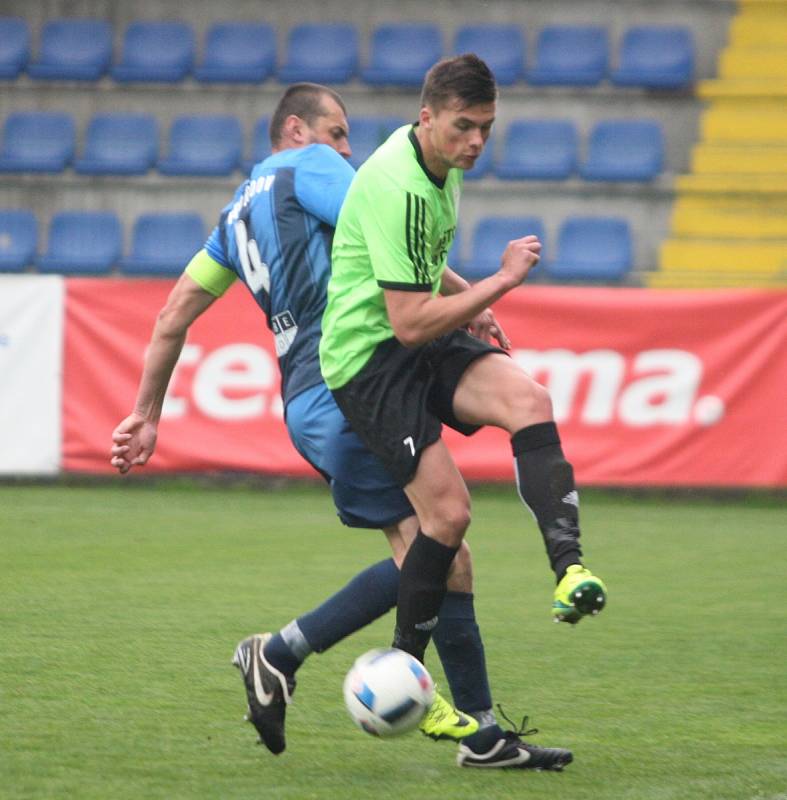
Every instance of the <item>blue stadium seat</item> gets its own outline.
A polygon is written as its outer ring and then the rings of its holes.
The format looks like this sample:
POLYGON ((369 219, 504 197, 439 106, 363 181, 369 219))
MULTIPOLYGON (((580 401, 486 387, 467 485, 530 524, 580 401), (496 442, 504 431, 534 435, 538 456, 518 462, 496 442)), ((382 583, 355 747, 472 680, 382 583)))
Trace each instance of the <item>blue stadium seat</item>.
POLYGON ((495 140, 494 135, 491 135, 486 144, 481 154, 476 160, 474 167, 470 170, 464 172, 464 180, 474 180, 482 178, 488 175, 492 169, 494 157, 495 140))
POLYGON ((234 116, 220 115, 205 115, 201 116, 183 116, 175 119, 170 130, 168 156, 158 162, 158 169, 162 174, 173 175, 228 175, 239 166, 242 149, 242 133, 239 121, 234 116))
POLYGON ((258 118, 255 124, 252 133, 250 158, 243 161, 243 171, 249 173, 256 164, 262 161, 271 154, 271 148, 269 132, 270 118, 266 116, 258 118))
POLYGON ((348 121, 350 126, 349 139, 352 153, 348 162, 356 169, 388 138, 393 131, 405 124, 405 120, 397 117, 350 117, 348 121))
POLYGON ((201 64, 194 69, 194 77, 201 82, 256 83, 262 82, 271 76, 275 68, 276 58, 276 38, 272 27, 264 23, 236 22, 223 22, 212 25, 206 34, 204 46, 204 54, 201 64))
POLYGON ((97 19, 72 19, 54 20, 46 23, 42 31, 39 58, 28 66, 27 72, 32 78, 43 79, 96 81, 108 71, 112 57, 112 27, 108 21, 97 19))
POLYGON ((608 120, 597 123, 589 136, 588 155, 585 162, 580 168, 580 174, 585 180, 604 181, 646 181, 655 179, 662 171, 664 159, 664 145, 662 128, 658 122, 647 120, 608 120))
POLYGON ((559 230, 556 260, 546 263, 546 271, 550 278, 557 280, 596 281, 614 282, 622 279, 631 269, 633 260, 631 235, 628 223, 625 219, 614 217, 568 217, 559 230))
POLYGON ((83 174, 119 174, 128 175, 145 174, 157 161, 159 133, 157 120, 153 116, 145 114, 126 114, 114 113, 96 115, 89 122, 86 134, 86 142, 83 156, 74 162, 75 172, 83 174))
POLYGON ((75 129, 73 120, 69 114, 51 112, 17 112, 9 115, 5 121, 2 146, 0 150, 0 172, 62 172, 73 157, 75 146, 75 129))
MULTIPOLYGON (((494 273, 499 269, 502 254, 510 241, 529 235, 537 235, 544 245, 545 236, 543 223, 540 218, 531 216, 489 216, 478 221, 474 232, 471 256, 464 262, 460 273, 468 280, 473 281, 482 279, 494 273)), ((546 251, 542 250, 542 262, 546 251)))
POLYGON ((589 86, 598 84, 606 77, 608 64, 608 38, 606 29, 598 26, 586 26, 555 25, 543 28, 539 33, 536 50, 536 64, 527 74, 528 82, 535 85, 578 85, 589 86))
POLYGON ((326 23, 322 24, 300 24, 291 29, 288 36, 286 60, 278 72, 278 79, 285 83, 304 81, 318 82, 324 84, 338 84, 345 83, 355 76, 358 69, 358 58, 359 48, 357 28, 353 25, 346 23, 326 23))
POLYGON ((0 210, 0 271, 11 272, 17 272, 32 264, 34 260, 37 242, 37 221, 32 211, 26 210, 0 210))
POLYGON ((367 83, 374 85, 395 85, 419 87, 427 70, 441 58, 443 50, 440 29, 434 24, 401 23, 381 25, 373 31, 370 46, 370 57, 368 65, 361 73, 362 79, 367 83))
POLYGON ((454 54, 475 53, 487 63, 494 73, 497 83, 501 85, 511 85, 523 78, 525 59, 525 44, 521 28, 515 25, 503 24, 479 24, 460 27, 454 37, 454 54))
POLYGON ((181 273, 195 253, 201 249, 206 239, 203 222, 199 215, 192 213, 156 213, 141 215, 136 221, 133 229, 131 252, 128 258, 121 262, 122 270, 128 274, 177 275, 181 273))
POLYGON ((130 23, 125 32, 121 61, 112 70, 112 75, 115 80, 121 82, 178 82, 187 76, 193 67, 195 44, 193 30, 187 23, 173 21, 169 22, 138 21, 130 23))
POLYGON ((510 124, 506 133, 502 158, 494 168, 498 177, 506 179, 525 179, 558 180, 568 178, 575 170, 577 165, 578 141, 577 129, 571 120, 517 120, 510 124))
POLYGON ((10 17, 1 17, 0 22, 0 79, 16 79, 28 63, 30 52, 30 32, 26 21, 22 18, 10 17))
POLYGON ((48 246, 47 252, 38 258, 36 262, 41 272, 48 272, 91 274, 105 274, 120 260, 122 248, 122 228, 118 217, 112 212, 61 212, 53 216, 50 224, 48 246))
POLYGON ((692 32, 689 28, 674 26, 635 26, 625 31, 620 48, 618 67, 610 76, 615 85, 665 89, 678 89, 689 85, 694 81, 695 50, 692 32))

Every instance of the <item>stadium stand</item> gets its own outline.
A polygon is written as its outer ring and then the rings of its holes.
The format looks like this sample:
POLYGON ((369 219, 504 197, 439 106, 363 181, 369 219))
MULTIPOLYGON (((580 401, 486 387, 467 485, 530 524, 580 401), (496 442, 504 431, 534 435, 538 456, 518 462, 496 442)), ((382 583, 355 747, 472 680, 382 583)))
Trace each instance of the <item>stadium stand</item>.
POLYGON ((137 275, 178 275, 193 256, 202 246, 206 239, 204 226, 200 215, 192 213, 153 213, 141 215, 136 221, 133 229, 130 255, 120 263, 123 273, 137 275))
POLYGON ((455 34, 453 52, 457 54, 470 52, 475 53, 485 60, 494 73, 498 83, 505 86, 514 84, 523 78, 526 54, 525 41, 522 31, 518 26, 507 24, 480 24, 461 26, 455 34))
POLYGON ((74 168, 77 173, 88 174, 140 175, 148 172, 154 165, 157 159, 159 132, 157 120, 150 114, 116 114, 100 114, 93 117, 88 124, 85 146, 82 156, 75 161, 74 168))
POLYGON ((675 180, 676 198, 671 215, 669 235, 659 248, 657 270, 646 275, 647 285, 658 287, 758 286, 763 287, 787 286, 787 73, 787 2, 759 3, 743 2, 731 24, 728 46, 718 54, 718 77, 699 81, 697 95, 709 103, 700 120, 700 141, 692 148, 689 174, 679 175, 675 180))
POLYGON ((55 272, 67 274, 105 274, 120 259, 122 248, 122 227, 118 218, 113 212, 60 212, 53 217, 50 224, 47 251, 37 259, 37 266, 41 272, 55 272))
POLYGON ((73 80, 96 81, 106 73, 109 68, 112 57, 112 27, 106 20, 94 19, 60 19, 48 22, 44 25, 41 36, 40 50, 38 59, 28 65, 27 72, 32 78, 54 80, 73 80))
POLYGON ((562 223, 558 236, 557 254, 554 260, 546 262, 545 269, 550 278, 562 281, 584 281, 617 282, 624 278, 633 265, 633 254, 630 229, 626 219, 605 217, 569 217, 562 223))
POLYGON ((646 181, 655 179, 662 172, 664 157, 664 145, 662 128, 658 122, 649 120, 606 120, 597 123, 590 134, 587 159, 580 167, 580 174, 585 180, 604 181, 646 181))
MULTIPOLYGON (((460 272, 467 280, 474 281, 487 277, 499 269, 501 255, 510 241, 529 235, 537 235, 544 246, 546 238, 543 222, 540 218, 531 216, 490 216, 482 218, 477 224, 474 233, 470 258, 462 263, 460 272)), ((544 264, 546 257, 546 246, 542 250, 540 265, 544 264)))
POLYGON ((0 152, 0 172, 62 172, 73 157, 75 148, 75 127, 73 118, 68 114, 56 112, 42 112, 17 112, 9 115, 4 123, 2 148, 0 152))
POLYGON ((168 156, 158 162, 158 169, 163 175, 229 175, 239 166, 241 156, 243 139, 240 124, 237 118, 227 115, 203 116, 185 116, 175 119, 170 130, 168 156))
POLYGON ((608 34, 606 29, 600 26, 549 25, 541 29, 537 38, 535 66, 527 73, 527 80, 534 85, 558 85, 591 86, 599 84, 607 75, 609 56, 608 34))
POLYGON ((205 36, 202 61, 194 70, 194 76, 199 82, 210 83, 222 82, 229 83, 260 83, 270 77, 274 72, 276 65, 276 37, 273 28, 265 23, 243 22, 221 22, 211 25, 205 36))
POLYGON ((621 86, 636 86, 654 89, 676 89, 688 86, 694 79, 695 60, 693 35, 689 29, 675 26, 633 26, 625 32, 620 49, 618 68, 612 72, 611 79, 614 84, 621 86))
POLYGON ((348 121, 350 128, 350 138, 352 153, 349 160, 352 166, 356 169, 381 145, 393 131, 405 124, 405 119, 396 117, 350 117, 348 121))
POLYGON ((577 169, 578 151, 578 134, 574 123, 569 120, 518 120, 511 123, 506 132, 502 157, 495 167, 495 172, 498 177, 505 179, 524 179, 561 180, 569 177, 577 169))
POLYGON ((33 263, 37 245, 37 234, 38 228, 36 218, 32 211, 24 210, 0 210, 0 271, 7 272, 20 272, 33 263))
POLYGON ((284 83, 307 81, 328 84, 344 84, 357 74, 359 59, 359 43, 357 28, 350 23, 320 24, 306 24, 294 26, 289 32, 286 54, 286 60, 278 72, 278 79, 284 83))
MULTIPOLYGON (((353 25, 357 31, 359 62, 371 68, 375 33, 384 27, 431 29, 438 42, 428 64, 415 66, 410 84, 393 74, 387 83, 367 82, 359 70, 343 92, 350 114, 357 118, 416 118, 418 86, 427 66, 443 53, 472 46, 459 36, 475 36, 473 47, 493 62, 502 82, 496 131, 475 169, 467 174, 460 219, 469 252, 473 228, 484 217, 536 212, 556 244, 558 227, 570 216, 621 216, 630 224, 635 270, 625 281, 651 281, 666 273, 651 271, 664 257, 690 259, 701 242, 709 260, 722 241, 740 255, 735 281, 753 274, 762 285, 775 285, 785 260, 781 237, 757 238, 757 225, 747 237, 717 239, 689 231, 688 217, 661 247, 666 233, 673 229, 673 210, 683 215, 687 205, 673 202, 673 187, 695 203, 692 220, 695 225, 700 204, 706 218, 718 197, 764 190, 774 203, 751 202, 777 216, 785 194, 780 145, 787 84, 778 53, 785 46, 782 2, 741 2, 739 15, 731 2, 602 3, 589 6, 585 0, 557 4, 533 0, 524 16, 505 3, 482 8, 468 0, 456 0, 449 11, 438 4, 411 6, 359 20, 356 7, 344 0, 323 0, 318 10, 268 5, 263 15, 240 5, 179 4, 171 0, 120 7, 103 0, 78 8, 66 0, 52 0, 44 7, 18 0, 5 0, 0 29, 12 19, 27 37, 22 62, 13 62, 11 78, 0 81, 3 122, 16 112, 67 112, 75 124, 80 159, 50 175, 25 168, 5 176, 0 191, 0 208, 34 208, 40 228, 47 231, 51 217, 61 210, 114 209, 129 234, 138 216, 150 210, 183 209, 211 221, 233 193, 239 173, 208 175, 188 180, 155 170, 137 174, 125 162, 107 166, 93 161, 93 119, 112 114, 150 114, 162 133, 155 151, 170 156, 166 141, 176 119, 187 116, 234 115, 246 137, 244 168, 268 154, 266 123, 283 88, 277 68, 265 79, 209 87, 208 73, 197 73, 241 52, 243 44, 218 46, 218 32, 266 24, 274 33, 279 68, 287 66, 290 35, 300 26, 353 25), (24 70, 31 57, 42 60, 44 32, 50 21, 76 19, 75 12, 111 21, 118 71, 124 60, 124 42, 135 26, 158 27, 161 20, 177 20, 193 34, 186 65, 163 87, 158 76, 131 85, 105 77, 95 82, 31 80, 24 70), (598 84, 529 83, 529 76, 538 66, 540 41, 552 29, 601 29, 610 45, 608 63, 622 71, 625 34, 635 28, 682 28, 692 33, 694 66, 693 82, 675 89, 651 90, 648 86, 616 84, 606 66, 598 84), (663 164, 656 180, 622 181, 588 179, 594 129, 602 122, 616 119, 659 123, 663 133, 663 164), (569 168, 559 168, 560 179, 543 177, 547 160, 531 159, 530 172, 506 162, 506 133, 515 121, 569 124, 569 168), (499 30, 515 31, 522 40, 525 73, 508 85, 502 56, 510 51, 501 39, 494 47, 483 43, 499 30), (731 20, 729 56, 716 62, 731 20), (123 180, 92 180, 104 169, 123 180), (705 113, 694 91, 713 104, 705 113), (191 72, 196 40, 199 66, 191 72)), ((698 282, 695 268, 670 271, 668 281, 698 282)), ((409 60, 418 49, 415 39, 404 37, 397 53, 409 60)), ((129 154, 136 137, 120 136, 114 157, 129 154)), ((733 270, 710 269, 707 280, 733 280, 733 270)), ((12 37, 0 35, 0 75, 4 75, 3 56, 12 37)), ((350 139, 358 158, 362 151, 353 131, 350 139)), ((165 45, 166 57, 177 49, 165 45)), ((155 42, 145 50, 155 55, 155 42)))
POLYGON ((0 21, 0 80, 16 79, 24 69, 28 61, 30 53, 30 31, 25 19, 13 17, 2 17, 0 21))
POLYGON ((364 81, 373 85, 396 85, 416 88, 421 86, 425 72, 443 56, 442 33, 436 24, 399 23, 378 26, 372 33, 369 64, 360 72, 364 81))
POLYGON ((177 82, 183 80, 192 70, 195 51, 195 41, 193 29, 189 24, 177 21, 162 22, 148 21, 131 22, 125 31, 121 60, 112 70, 112 75, 115 80, 121 82, 177 82))

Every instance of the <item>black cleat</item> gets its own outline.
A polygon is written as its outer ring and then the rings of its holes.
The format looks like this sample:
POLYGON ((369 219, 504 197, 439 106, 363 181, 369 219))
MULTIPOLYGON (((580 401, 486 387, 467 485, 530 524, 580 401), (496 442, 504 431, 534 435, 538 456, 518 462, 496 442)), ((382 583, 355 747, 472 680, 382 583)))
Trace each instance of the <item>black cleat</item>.
POLYGON ((549 771, 560 771, 574 759, 571 751, 561 748, 542 748, 523 741, 520 736, 536 734, 538 729, 525 730, 529 718, 525 717, 518 731, 510 730, 505 732, 503 737, 499 738, 483 753, 475 752, 466 744, 460 744, 457 756, 457 766, 464 767, 527 769, 549 771))
POLYGON ((245 685, 249 709, 246 719, 253 724, 260 736, 260 740, 272 753, 278 755, 286 748, 285 734, 285 717, 286 707, 290 702, 296 683, 294 676, 286 676, 267 662, 262 650, 272 636, 269 632, 251 636, 239 642, 231 663, 240 670, 245 685))

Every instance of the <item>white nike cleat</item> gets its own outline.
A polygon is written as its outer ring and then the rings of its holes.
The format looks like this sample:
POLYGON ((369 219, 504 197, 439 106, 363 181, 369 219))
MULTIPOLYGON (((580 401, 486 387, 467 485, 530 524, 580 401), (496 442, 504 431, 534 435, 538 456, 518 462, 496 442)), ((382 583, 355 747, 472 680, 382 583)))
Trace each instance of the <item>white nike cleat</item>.
POLYGON ((290 702, 296 683, 294 676, 287 676, 272 666, 264 657, 263 648, 273 635, 270 633, 252 635, 240 642, 235 651, 232 662, 240 671, 245 685, 249 709, 246 719, 254 725, 260 735, 262 743, 274 754, 280 754, 286 747, 284 728, 286 707, 290 702))

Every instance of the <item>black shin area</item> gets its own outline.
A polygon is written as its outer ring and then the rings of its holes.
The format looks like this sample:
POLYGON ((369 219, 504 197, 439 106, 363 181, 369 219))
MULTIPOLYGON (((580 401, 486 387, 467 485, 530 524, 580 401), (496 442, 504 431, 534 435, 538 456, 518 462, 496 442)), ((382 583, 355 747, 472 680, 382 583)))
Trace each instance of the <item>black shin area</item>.
POLYGON ((447 575, 458 548, 446 546, 419 531, 408 551, 401 568, 395 633, 393 646, 406 651, 423 662, 424 653, 438 618, 438 613, 446 593, 447 575))
POLYGON ((555 422, 546 422, 529 426, 518 431, 512 438, 512 447, 515 461, 518 489, 521 498, 534 514, 543 536, 551 567, 560 581, 569 565, 581 563, 581 549, 579 541, 578 498, 571 465, 565 460, 555 422))

